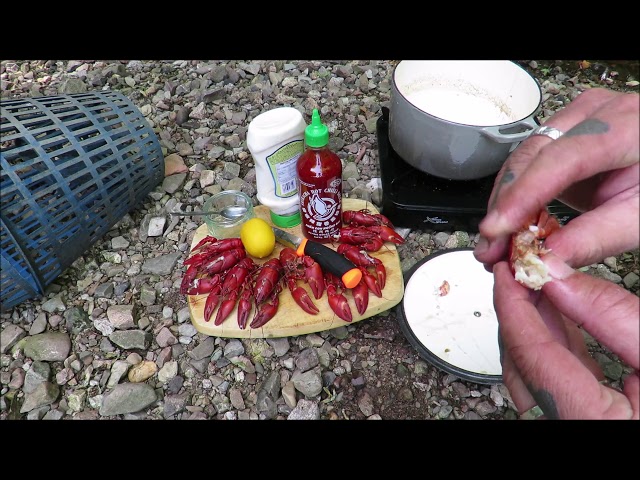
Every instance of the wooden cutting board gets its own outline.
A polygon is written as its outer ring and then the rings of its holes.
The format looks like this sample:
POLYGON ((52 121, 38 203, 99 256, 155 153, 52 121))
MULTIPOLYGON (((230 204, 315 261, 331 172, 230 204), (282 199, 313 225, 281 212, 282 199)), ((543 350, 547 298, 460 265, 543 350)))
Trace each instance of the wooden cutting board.
MULTIPOLYGON (((204 311, 207 295, 187 295, 193 325, 201 333, 212 336, 235 338, 270 338, 302 335, 349 325, 332 311, 328 303, 326 291, 320 299, 316 300, 307 285, 301 281, 297 284, 305 288, 320 311, 315 316, 305 312, 295 303, 286 285, 280 294, 278 312, 267 324, 257 329, 251 329, 249 325, 256 311, 253 307, 247 322, 247 327, 243 330, 237 326, 237 306, 220 326, 214 326, 215 310, 209 322, 204 322, 204 311)), ((386 283, 381 299, 370 293, 368 307, 363 315, 359 315, 349 289, 345 294, 351 308, 354 323, 388 310, 399 303, 404 293, 404 283, 396 246, 387 241, 379 251, 369 253, 382 261, 386 269, 386 283)), ((343 211, 352 210, 369 209, 373 214, 379 211, 372 204, 359 199, 343 198, 343 211)), ((191 243, 191 249, 208 234, 207 226, 203 223, 197 230, 191 243)), ((265 220, 271 225, 268 207, 261 205, 254 208, 256 216, 265 220)), ((271 258, 278 257, 283 245, 276 243, 275 251, 268 257, 263 259, 251 258, 258 264, 262 264, 271 258)), ((302 237, 301 226, 282 230, 302 237)), ((326 246, 336 249, 337 245, 330 244, 326 246)))

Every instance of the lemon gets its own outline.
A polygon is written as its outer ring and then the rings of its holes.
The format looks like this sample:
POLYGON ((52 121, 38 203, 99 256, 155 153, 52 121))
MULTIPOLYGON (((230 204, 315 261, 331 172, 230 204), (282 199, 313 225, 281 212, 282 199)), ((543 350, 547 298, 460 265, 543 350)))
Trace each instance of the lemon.
POLYGON ((265 220, 256 217, 245 222, 242 226, 240 232, 240 238, 245 249, 248 254, 256 258, 263 258, 271 254, 275 247, 275 235, 270 225, 265 220))

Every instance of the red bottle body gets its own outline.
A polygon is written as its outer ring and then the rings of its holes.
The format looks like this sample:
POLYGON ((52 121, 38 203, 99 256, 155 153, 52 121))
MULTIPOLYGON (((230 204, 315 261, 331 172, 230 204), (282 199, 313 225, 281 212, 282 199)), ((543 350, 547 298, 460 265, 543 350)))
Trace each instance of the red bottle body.
POLYGON ((318 148, 307 148, 297 161, 297 172, 299 183, 300 209, 302 220, 301 225, 302 231, 306 238, 322 243, 335 241, 342 224, 341 218, 342 210, 342 166, 340 158, 326 146, 318 148))

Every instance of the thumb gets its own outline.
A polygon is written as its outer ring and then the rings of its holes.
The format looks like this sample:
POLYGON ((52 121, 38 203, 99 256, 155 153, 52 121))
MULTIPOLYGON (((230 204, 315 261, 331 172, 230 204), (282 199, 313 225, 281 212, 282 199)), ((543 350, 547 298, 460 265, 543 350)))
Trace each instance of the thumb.
POLYGON ((548 299, 567 317, 581 326, 597 340, 616 354, 632 367, 638 369, 640 361, 638 357, 638 346, 640 339, 640 327, 638 321, 640 314, 640 298, 614 283, 572 269, 552 252, 542 257, 554 280, 545 284, 543 290, 548 299))

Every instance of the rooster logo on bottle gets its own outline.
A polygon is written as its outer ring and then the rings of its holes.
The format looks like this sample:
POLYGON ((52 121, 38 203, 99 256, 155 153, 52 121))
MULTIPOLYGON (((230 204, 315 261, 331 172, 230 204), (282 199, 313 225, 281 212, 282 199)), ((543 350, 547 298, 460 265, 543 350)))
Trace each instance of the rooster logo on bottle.
POLYGON ((306 211, 305 213, 311 221, 315 220, 316 225, 329 225, 337 213, 338 209, 338 203, 332 198, 327 197, 321 198, 316 190, 312 195, 306 206, 306 211))

